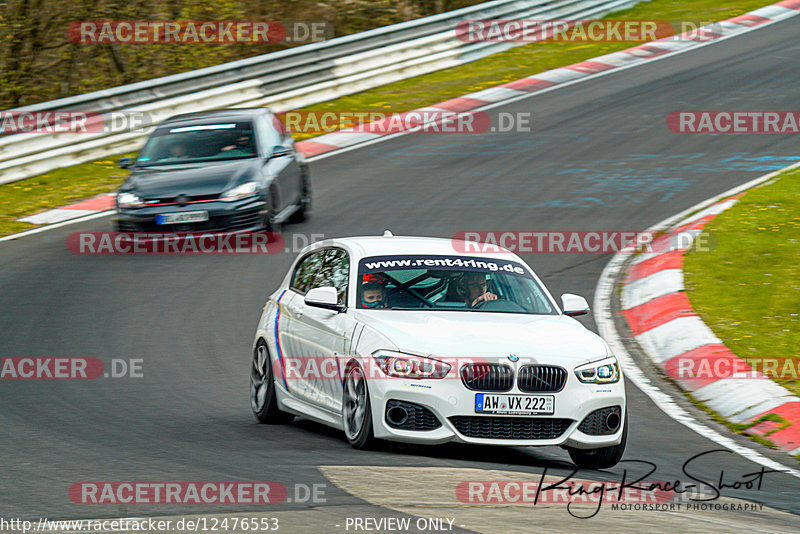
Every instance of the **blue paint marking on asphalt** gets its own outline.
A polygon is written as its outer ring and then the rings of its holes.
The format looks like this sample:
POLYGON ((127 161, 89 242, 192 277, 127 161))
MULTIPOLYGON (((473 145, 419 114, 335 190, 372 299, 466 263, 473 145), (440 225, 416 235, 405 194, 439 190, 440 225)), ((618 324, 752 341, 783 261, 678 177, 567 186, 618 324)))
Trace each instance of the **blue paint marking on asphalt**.
MULTIPOLYGON (((763 173, 782 168, 800 160, 800 156, 754 155, 747 153, 731 153, 714 162, 702 161, 709 156, 703 152, 677 155, 631 154, 607 160, 591 161, 591 168, 585 164, 569 168, 553 169, 551 165, 533 170, 502 171, 492 172, 482 167, 461 172, 458 177, 475 177, 475 183, 468 188, 469 193, 456 195, 448 202, 447 209, 470 209, 487 198, 492 198, 492 205, 498 209, 554 208, 605 208, 634 203, 668 202, 710 173, 731 172, 744 172, 763 173), (577 181, 576 193, 566 197, 544 199, 531 203, 525 198, 530 192, 511 189, 506 179, 518 181, 520 177, 530 179, 534 192, 552 182, 557 182, 567 176, 577 181), (653 163, 652 167, 637 168, 638 162, 653 163)), ((443 181, 456 178, 449 176, 440 176, 438 180, 443 181)))
MULTIPOLYGON (((608 208, 633 203, 668 202, 710 173, 735 172, 763 173, 783 168, 800 160, 800 156, 787 156, 771 154, 756 155, 746 152, 733 152, 722 155, 715 162, 709 153, 663 154, 628 154, 606 159, 580 161, 580 151, 576 151, 574 160, 563 162, 564 167, 552 163, 532 169, 487 169, 485 165, 458 175, 480 178, 471 189, 488 188, 487 193, 492 195, 494 206, 505 209, 546 208, 608 208), (577 183, 567 197, 543 199, 533 203, 526 202, 525 198, 504 189, 504 179, 521 176, 529 178, 536 187, 544 186, 560 177, 572 177, 577 183), (567 167, 571 162, 577 166, 567 167)), ((369 150, 373 157, 398 164, 419 166, 427 162, 438 167, 445 166, 447 158, 462 158, 466 156, 463 144, 455 140, 439 144, 422 142, 387 151, 388 145, 378 146, 369 150)), ((469 145, 469 153, 479 152, 487 156, 487 162, 493 157, 509 157, 515 153, 544 151, 551 147, 575 146, 587 142, 590 136, 553 134, 513 140, 485 139, 469 145)), ((457 194, 448 204, 449 208, 470 207, 481 198, 457 194)), ((455 177, 440 175, 438 180, 443 181, 455 177)))
POLYGON ((770 155, 760 156, 754 156, 748 153, 737 153, 731 157, 721 160, 720 163, 727 166, 728 170, 738 170, 752 172, 767 172, 780 169, 800 161, 800 156, 774 156, 770 155))
POLYGON ((703 153, 679 155, 635 154, 613 159, 592 162, 598 166, 593 168, 579 167, 562 169, 554 175, 574 176, 587 184, 576 189, 579 195, 561 199, 553 199, 527 205, 531 208, 577 208, 612 207, 625 203, 657 202, 668 202, 677 194, 687 189, 704 174, 724 172, 745 172, 762 173, 783 168, 800 160, 800 156, 753 155, 749 153, 733 153, 714 163, 694 161, 708 156, 703 153), (635 161, 657 161, 664 164, 643 169, 607 170, 597 167, 629 163, 635 161), (646 193, 634 197, 630 193, 646 193))
POLYGON ((623 203, 652 201, 652 196, 656 196, 659 202, 667 202, 677 194, 689 188, 691 182, 684 178, 672 176, 667 172, 657 168, 642 170, 630 169, 623 171, 610 172, 592 169, 565 169, 555 175, 578 175, 579 179, 584 181, 585 185, 576 189, 579 196, 572 195, 568 198, 548 200, 528 205, 528 207, 608 207, 623 203), (635 198, 632 193, 640 193, 635 198))

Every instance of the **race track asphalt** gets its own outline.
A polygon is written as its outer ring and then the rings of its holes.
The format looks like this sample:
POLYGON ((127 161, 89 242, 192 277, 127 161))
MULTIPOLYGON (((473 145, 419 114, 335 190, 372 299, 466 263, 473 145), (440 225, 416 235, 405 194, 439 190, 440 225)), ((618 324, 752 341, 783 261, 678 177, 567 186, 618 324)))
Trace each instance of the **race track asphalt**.
MULTIPOLYGON (((219 511, 224 508, 189 506, 89 506, 70 503, 67 489, 77 481, 270 480, 287 485, 327 482, 318 466, 383 466, 467 468, 566 474, 572 467, 561 449, 516 448, 512 450, 450 445, 430 448, 392 445, 370 452, 354 451, 339 433, 306 421, 278 427, 255 424, 248 404, 248 371, 252 338, 262 305, 282 278, 294 254, 239 256, 96 256, 71 254, 65 242, 71 232, 111 230, 108 217, 0 243, 0 356, 94 356, 109 364, 112 358, 142 358, 144 378, 53 381, 0 380, 0 516, 32 518, 120 517, 219 511)), ((315 209, 309 222, 283 227, 287 242, 315 233, 330 237, 381 233, 388 228, 396 235, 450 236, 461 230, 641 230, 704 199, 800 159, 796 135, 688 135, 669 132, 666 116, 675 110, 795 110, 800 89, 798 18, 793 19, 686 53, 535 96, 487 112, 495 119, 498 112, 532 112, 533 127, 530 133, 411 134, 311 162, 315 209)), ((631 431, 625 458, 655 462, 658 480, 686 479, 680 468, 692 455, 720 447, 667 417, 640 390, 628 387, 631 431)), ((610 256, 597 254, 523 254, 554 295, 572 291, 591 300, 600 273, 610 256)), ((760 490, 725 491, 727 495, 800 514, 800 479, 770 472, 760 490)), ((759 469, 738 455, 718 453, 699 463, 693 473, 706 481, 718 478, 722 469, 731 480, 759 469)), ((329 483, 326 505, 361 510, 379 508, 329 483)), ((618 479, 624 468, 622 464, 606 472, 581 472, 584 477, 618 479)), ((745 440, 739 440, 796 468, 796 462, 745 440)), ((283 503, 275 510, 303 510, 307 504, 283 503)), ((591 316, 581 322, 594 329, 591 316)))

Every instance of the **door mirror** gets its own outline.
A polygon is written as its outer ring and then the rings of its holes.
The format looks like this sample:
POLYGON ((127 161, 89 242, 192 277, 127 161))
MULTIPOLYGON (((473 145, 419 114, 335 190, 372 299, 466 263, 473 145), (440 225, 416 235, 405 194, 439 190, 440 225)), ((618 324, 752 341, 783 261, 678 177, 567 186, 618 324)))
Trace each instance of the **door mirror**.
POLYGON ((288 156, 292 153, 289 148, 285 146, 278 145, 273 147, 271 155, 272 158, 288 156))
POLYGON ((346 308, 343 304, 338 304, 338 293, 335 287, 328 286, 310 289, 307 293, 304 300, 306 305, 340 312, 344 311, 346 308))
POLYGON ((117 165, 121 168, 125 169, 129 169, 132 166, 133 162, 133 158, 129 157, 124 157, 119 160, 118 159, 117 165))
POLYGON ((590 308, 584 297, 572 294, 562 294, 561 298, 562 306, 565 315, 572 316, 578 316, 587 314, 590 308))

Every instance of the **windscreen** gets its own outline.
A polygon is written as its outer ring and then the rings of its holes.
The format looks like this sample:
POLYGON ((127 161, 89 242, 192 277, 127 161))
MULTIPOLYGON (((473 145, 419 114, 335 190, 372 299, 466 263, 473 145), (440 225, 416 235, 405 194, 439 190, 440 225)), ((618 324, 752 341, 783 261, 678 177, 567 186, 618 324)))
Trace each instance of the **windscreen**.
POLYGON ((472 311, 553 315, 558 313, 545 290, 539 285, 527 269, 517 262, 494 259, 448 256, 416 256, 376 256, 362 259, 359 265, 357 307, 363 309, 417 310, 422 309, 437 311, 472 311))
POLYGON ((136 166, 163 165, 250 158, 257 157, 257 152, 252 121, 226 121, 215 123, 186 126, 165 126, 155 131, 148 140, 137 159, 136 166))

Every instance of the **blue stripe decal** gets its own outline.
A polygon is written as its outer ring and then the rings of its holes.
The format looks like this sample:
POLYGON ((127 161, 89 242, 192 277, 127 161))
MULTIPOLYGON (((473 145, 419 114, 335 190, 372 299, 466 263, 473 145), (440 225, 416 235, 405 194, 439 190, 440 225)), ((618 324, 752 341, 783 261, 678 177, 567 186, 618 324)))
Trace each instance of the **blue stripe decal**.
POLYGON ((279 336, 279 321, 281 313, 281 308, 280 301, 286 292, 285 289, 278 298, 277 301, 277 308, 275 321, 274 332, 276 343, 277 354, 281 365, 281 373, 284 385, 287 392, 289 391, 288 384, 286 380, 284 369, 284 365, 282 355, 282 351, 281 344, 279 336))

